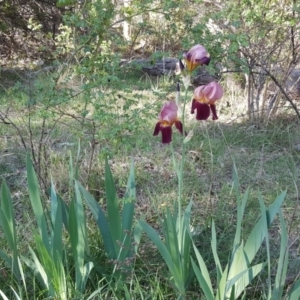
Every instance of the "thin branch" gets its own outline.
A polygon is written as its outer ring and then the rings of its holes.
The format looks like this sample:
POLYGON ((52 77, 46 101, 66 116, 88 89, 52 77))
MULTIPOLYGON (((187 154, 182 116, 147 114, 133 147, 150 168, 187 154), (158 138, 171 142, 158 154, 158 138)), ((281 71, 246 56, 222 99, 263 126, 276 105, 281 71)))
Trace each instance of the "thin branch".
POLYGON ((17 132, 23 146, 26 151, 27 149, 27 147, 24 139, 19 127, 7 116, 4 116, 4 118, 1 114, 3 113, 0 112, 0 119, 2 122, 2 123, 11 125, 17 132))
POLYGON ((279 88, 281 92, 292 106, 298 117, 300 120, 300 113, 297 108, 297 107, 280 83, 278 81, 274 75, 267 69, 263 66, 260 65, 260 67, 264 69, 267 74, 273 81, 278 87, 279 88))

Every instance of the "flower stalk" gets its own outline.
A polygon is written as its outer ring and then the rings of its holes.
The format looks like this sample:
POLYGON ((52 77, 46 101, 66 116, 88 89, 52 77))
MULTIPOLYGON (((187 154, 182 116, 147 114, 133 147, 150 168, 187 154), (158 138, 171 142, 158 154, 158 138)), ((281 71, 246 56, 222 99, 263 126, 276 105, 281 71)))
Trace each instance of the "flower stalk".
MULTIPOLYGON (((185 156, 186 148, 186 144, 184 141, 185 137, 185 133, 183 136, 182 145, 182 152, 180 164, 179 168, 179 172, 177 172, 178 176, 178 212, 179 224, 181 224, 181 216, 182 212, 181 211, 182 201, 183 181, 183 175, 185 156)), ((185 113, 187 98, 187 94, 188 90, 189 89, 185 88, 185 92, 183 101, 182 118, 182 124, 183 132, 187 132, 185 130, 185 113)))
MULTIPOLYGON (((167 265, 173 282, 176 287, 180 299, 185 299, 186 290, 190 282, 192 273, 190 258, 191 245, 190 230, 190 220, 192 201, 183 212, 182 210, 183 190, 184 168, 187 143, 193 136, 193 128, 189 134, 186 133, 186 121, 185 114, 188 98, 188 89, 191 84, 191 78, 193 70, 199 66, 208 64, 210 59, 204 47, 200 45, 196 45, 189 50, 183 53, 183 61, 179 60, 179 66, 182 77, 182 81, 184 88, 184 95, 182 103, 180 97, 180 86, 177 82, 175 101, 170 101, 164 104, 162 109, 158 116, 158 120, 155 127, 153 135, 155 136, 161 133, 163 144, 170 144, 172 155, 174 168, 176 172, 178 181, 178 189, 177 202, 174 198, 174 214, 168 207, 163 217, 163 230, 164 242, 160 237, 158 233, 148 224, 144 221, 140 221, 140 225, 159 250, 167 265), (176 159, 172 139, 172 130, 173 124, 182 135, 181 152, 181 159, 176 159)), ((192 104, 191 113, 196 112, 196 120, 206 120, 211 112, 213 116, 213 121, 217 119, 215 103, 222 96, 223 91, 217 83, 201 87, 194 94, 192 104)))

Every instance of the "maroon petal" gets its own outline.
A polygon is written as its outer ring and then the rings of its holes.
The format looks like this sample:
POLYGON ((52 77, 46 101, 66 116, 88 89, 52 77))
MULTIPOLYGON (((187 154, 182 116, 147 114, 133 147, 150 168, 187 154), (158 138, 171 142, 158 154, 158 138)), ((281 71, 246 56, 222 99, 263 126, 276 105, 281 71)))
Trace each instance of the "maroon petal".
POLYGON ((181 121, 175 121, 175 126, 182 135, 183 133, 183 123, 182 125, 181 121))
POLYGON ((154 130, 153 136, 155 136, 159 134, 160 128, 160 122, 157 122, 154 130))
POLYGON ((195 109, 197 108, 196 105, 197 102, 194 98, 192 101, 191 110, 191 114, 194 114, 195 109))
POLYGON ((217 107, 213 104, 211 104, 210 107, 213 117, 213 120, 217 120, 218 118, 216 108, 217 107))
POLYGON ((196 102, 196 107, 197 111, 196 118, 198 120, 207 120, 210 114, 210 107, 209 105, 204 103, 196 102))
POLYGON ((160 126, 160 130, 162 134, 162 142, 163 144, 167 144, 171 142, 172 140, 172 130, 171 126, 160 126))
POLYGON ((209 65, 210 61, 210 57, 204 57, 200 59, 198 59, 195 61, 201 65, 209 65))

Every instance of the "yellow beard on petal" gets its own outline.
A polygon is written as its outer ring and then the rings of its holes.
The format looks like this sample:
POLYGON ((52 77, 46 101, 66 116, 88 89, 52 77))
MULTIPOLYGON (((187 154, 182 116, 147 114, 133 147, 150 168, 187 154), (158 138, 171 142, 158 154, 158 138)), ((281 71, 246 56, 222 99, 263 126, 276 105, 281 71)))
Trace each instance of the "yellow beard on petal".
POLYGON ((198 98, 197 96, 196 101, 197 101, 201 103, 208 104, 209 104, 209 99, 205 96, 204 95, 198 98))
POLYGON ((161 126, 165 127, 169 127, 173 126, 174 123, 178 121, 181 121, 177 118, 171 121, 171 122, 164 120, 160 121, 161 126))
POLYGON ((189 60, 185 59, 186 65, 186 69, 190 72, 191 72, 199 65, 197 64, 196 64, 189 60))
POLYGON ((165 127, 169 127, 172 126, 172 125, 174 122, 171 123, 165 120, 161 120, 163 121, 160 121, 161 126, 165 127))

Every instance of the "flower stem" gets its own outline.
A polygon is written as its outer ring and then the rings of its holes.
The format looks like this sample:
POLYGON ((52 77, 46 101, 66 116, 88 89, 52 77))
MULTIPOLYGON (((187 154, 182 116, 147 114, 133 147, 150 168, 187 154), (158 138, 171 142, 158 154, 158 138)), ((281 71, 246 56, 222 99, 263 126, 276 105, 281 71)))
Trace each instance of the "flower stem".
POLYGON ((183 173, 185 157, 186 143, 184 143, 185 135, 185 111, 187 99, 187 92, 188 92, 187 88, 185 88, 185 92, 183 104, 182 117, 183 136, 182 143, 182 155, 180 163, 179 172, 177 172, 178 176, 178 210, 179 230, 181 230, 181 216, 182 200, 183 180, 183 173))

